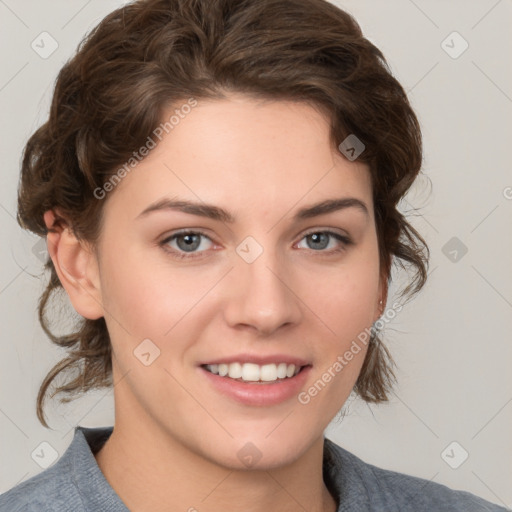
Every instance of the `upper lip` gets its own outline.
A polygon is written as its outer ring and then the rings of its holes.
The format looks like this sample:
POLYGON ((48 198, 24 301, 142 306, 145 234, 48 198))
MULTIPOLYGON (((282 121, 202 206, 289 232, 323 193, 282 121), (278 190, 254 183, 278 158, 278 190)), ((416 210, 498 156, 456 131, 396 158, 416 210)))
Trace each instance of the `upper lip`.
POLYGON ((247 363, 251 363, 259 365, 285 363, 289 365, 293 364, 296 366, 306 366, 310 364, 307 360, 294 356, 283 354, 262 355, 246 354, 239 354, 237 355, 232 355, 213 359, 199 363, 200 366, 208 364, 229 364, 237 362, 242 364, 247 363))

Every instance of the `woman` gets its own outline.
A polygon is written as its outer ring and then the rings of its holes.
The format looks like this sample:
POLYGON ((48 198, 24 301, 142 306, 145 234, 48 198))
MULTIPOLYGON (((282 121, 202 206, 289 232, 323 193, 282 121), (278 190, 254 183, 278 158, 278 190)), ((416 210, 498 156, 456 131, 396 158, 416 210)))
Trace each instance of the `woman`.
POLYGON ((38 398, 38 416, 44 425, 43 401, 56 377, 72 370, 76 375, 53 392, 75 393, 113 384, 115 400, 115 427, 94 429, 77 427, 72 444, 56 464, 1 496, 0 510, 108 511, 205 510, 411 511, 504 509, 467 493, 415 478, 373 467, 323 437, 324 430, 353 390, 365 401, 385 402, 393 381, 392 362, 378 335, 378 323, 403 307, 399 302, 386 306, 392 261, 416 270, 403 296, 418 292, 426 281, 428 250, 423 240, 396 208, 420 171, 422 153, 420 127, 400 84, 392 77, 379 50, 364 38, 352 17, 323 0, 141 0, 118 9, 99 23, 58 77, 49 119, 30 139, 25 149, 19 195, 19 219, 22 226, 47 238, 51 278, 40 304, 41 323, 54 342, 68 349, 68 356, 53 369, 42 384, 38 398), (45 314, 54 292, 63 288, 82 320, 73 333, 55 337, 45 314))

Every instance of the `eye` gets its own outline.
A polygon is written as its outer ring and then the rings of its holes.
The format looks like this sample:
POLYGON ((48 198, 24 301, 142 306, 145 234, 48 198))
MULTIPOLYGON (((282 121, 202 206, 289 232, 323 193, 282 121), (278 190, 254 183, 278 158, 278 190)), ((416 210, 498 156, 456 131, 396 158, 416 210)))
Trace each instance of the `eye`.
POLYGON ((179 232, 172 235, 163 240, 160 244, 164 249, 170 252, 175 252, 180 257, 186 257, 186 253, 194 253, 203 252, 209 249, 213 246, 212 240, 206 235, 204 233, 192 231, 185 231, 183 232, 179 232))
POLYGON ((328 252, 335 252, 341 250, 346 246, 351 244, 352 242, 348 237, 332 231, 316 231, 308 233, 304 236, 297 246, 299 248, 308 248, 317 251, 328 252), (305 240, 306 247, 302 244, 305 240))

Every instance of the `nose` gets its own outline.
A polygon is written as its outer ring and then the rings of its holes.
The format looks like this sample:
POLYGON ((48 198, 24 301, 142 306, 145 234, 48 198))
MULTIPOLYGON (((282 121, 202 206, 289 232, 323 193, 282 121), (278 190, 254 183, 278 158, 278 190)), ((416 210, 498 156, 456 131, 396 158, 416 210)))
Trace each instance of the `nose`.
POLYGON ((230 274, 230 291, 228 301, 224 309, 226 322, 232 327, 251 329, 262 335, 269 335, 284 327, 298 324, 302 318, 301 302, 294 288, 298 288, 298 283, 294 282, 293 274, 289 269, 285 271, 283 265, 279 265, 275 256, 267 249, 257 260, 251 263, 247 263, 241 259, 235 263, 235 267, 230 274))

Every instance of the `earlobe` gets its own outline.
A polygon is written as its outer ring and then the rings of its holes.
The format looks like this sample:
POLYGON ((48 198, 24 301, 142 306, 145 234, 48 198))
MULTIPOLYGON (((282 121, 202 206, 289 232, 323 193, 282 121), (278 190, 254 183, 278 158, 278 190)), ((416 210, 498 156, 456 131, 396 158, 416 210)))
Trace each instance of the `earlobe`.
POLYGON ((101 292, 97 259, 90 246, 83 241, 77 239, 66 221, 52 210, 47 210, 44 215, 45 224, 48 229, 47 238, 47 248, 60 281, 67 293, 74 308, 79 314, 88 319, 96 319, 104 316, 101 296, 101 292))
POLYGON ((376 316, 374 319, 374 324, 384 313, 384 311, 387 300, 388 288, 386 279, 382 279, 379 286, 378 298, 379 298, 376 309, 376 316))

